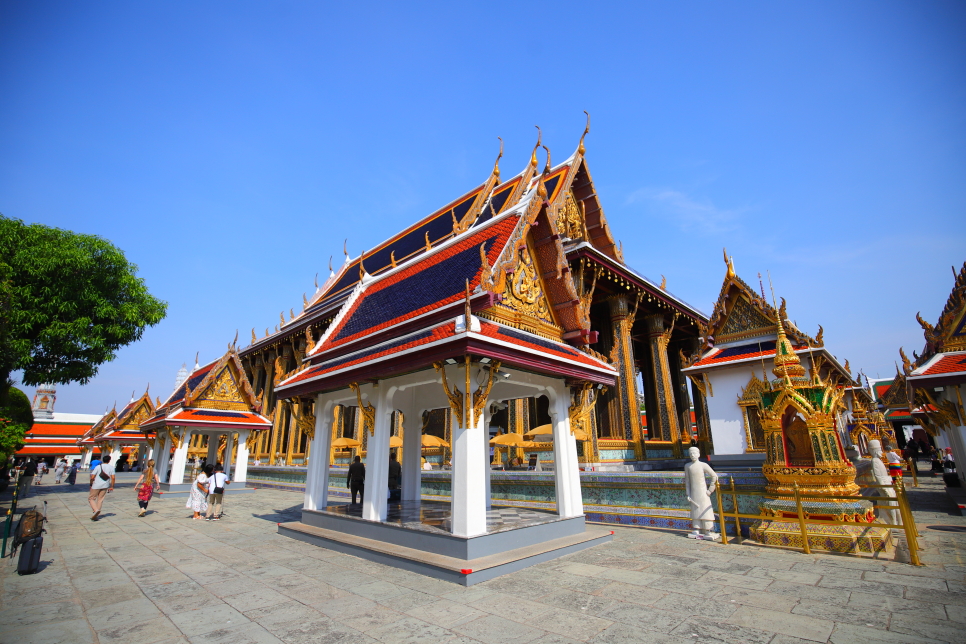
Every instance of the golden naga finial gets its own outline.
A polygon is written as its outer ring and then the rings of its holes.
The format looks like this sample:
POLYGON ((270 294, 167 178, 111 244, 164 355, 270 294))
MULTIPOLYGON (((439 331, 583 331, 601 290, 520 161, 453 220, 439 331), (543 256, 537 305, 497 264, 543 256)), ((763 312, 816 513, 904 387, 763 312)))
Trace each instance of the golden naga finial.
POLYGON ((815 338, 816 345, 820 347, 824 346, 824 338, 823 340, 824 330, 822 326, 823 325, 819 325, 819 330, 815 338))
POLYGON ((290 321, 295 318, 294 309, 292 308, 290 308, 290 321))
POLYGON ((304 310, 308 307, 308 302, 305 291, 304 293, 303 291, 303 297, 302 295, 303 303, 303 310, 304 310))
POLYGON ((162 403, 159 397, 156 397, 156 405, 155 403, 156 408, 161 406, 162 403))
POLYGON ((549 148, 544 145, 540 146, 546 151, 547 157, 545 167, 542 173, 545 175, 550 173, 552 167, 551 160, 551 154, 549 148))
POLYGON ((251 331, 251 341, 253 345, 257 340, 256 332, 255 331, 254 326, 251 331))
POLYGON ((311 325, 310 325, 305 328, 306 348, 306 353, 311 353, 316 345, 315 341, 313 337, 311 325))
MULTIPOLYGON (((314 280, 314 285, 316 289, 317 291, 319 287, 318 282, 318 271, 315 275, 314 280)), ((331 257, 330 259, 330 264, 331 262, 331 257)))
POLYGON ((908 376, 914 369, 913 365, 905 353, 903 348, 901 346, 899 352, 902 360, 903 366, 903 370, 904 374, 908 376))
POLYGON ((530 164, 535 170, 538 164, 536 154, 537 149, 541 146, 542 132, 539 126, 535 126, 538 130, 538 139, 533 149, 531 156, 530 164))
POLYGON ((500 148, 498 156, 494 163, 494 167, 492 172, 492 176, 499 180, 500 176, 499 162, 503 155, 503 142, 501 137, 498 137, 500 144, 500 148))
POLYGON ((395 250, 391 251, 390 259, 391 267, 394 268, 398 265, 397 264, 394 255, 394 251, 395 250))
POLYGON ((343 251, 346 258, 348 258, 347 245, 347 237, 344 241, 344 247, 343 251))
POLYGON ((661 278, 662 276, 662 281, 660 287, 661 289, 666 291, 667 289, 667 282, 666 278, 662 273, 661 278))
POLYGON ((427 252, 431 250, 432 249, 432 245, 430 241, 428 231, 426 231, 425 234, 425 249, 427 252))
POLYGON ((726 248, 723 248, 723 253, 724 261, 727 267, 727 271, 726 278, 732 278, 736 276, 734 270, 733 262, 733 258, 729 258, 727 253, 726 248))
POLYGON ((845 371, 849 374, 851 375, 851 371, 849 361, 850 360, 846 359, 844 366, 845 371))
POLYGON ((333 273, 334 272, 333 268, 332 263, 333 256, 330 256, 328 267, 330 271, 330 273, 333 273))
POLYGON ((365 274, 365 269, 363 264, 364 256, 364 252, 360 255, 359 264, 359 278, 362 279, 365 274))
POLYGON ((238 329, 236 329, 236 331, 231 347, 233 348, 238 345, 237 344, 239 333, 238 329))
POLYGON ((586 123, 585 129, 582 135, 581 135, 578 147, 578 154, 583 155, 585 154, 586 150, 584 143, 585 136, 589 133, 590 129, 590 116, 588 111, 584 110, 584 112, 587 118, 586 123))
POLYGON ((284 311, 280 312, 280 322, 283 326, 285 322, 284 314, 284 311))

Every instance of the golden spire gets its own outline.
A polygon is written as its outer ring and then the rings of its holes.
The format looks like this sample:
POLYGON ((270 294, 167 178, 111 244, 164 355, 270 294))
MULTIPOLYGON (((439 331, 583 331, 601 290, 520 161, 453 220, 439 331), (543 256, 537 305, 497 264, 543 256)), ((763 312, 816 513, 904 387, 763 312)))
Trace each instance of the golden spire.
POLYGON ((586 150, 584 143, 585 136, 589 133, 590 129, 590 116, 588 111, 584 110, 585 115, 587 116, 587 120, 585 129, 582 135, 581 135, 578 147, 578 154, 583 155, 585 154, 586 150))
POLYGON ((551 162, 551 155, 548 147, 544 145, 540 146, 547 152, 547 157, 545 167, 543 173, 545 175, 550 173, 552 167, 551 162))
POLYGON ((500 150, 498 156, 495 161, 494 166, 492 173, 492 176, 499 182, 500 175, 499 162, 502 157, 503 153, 503 142, 501 137, 498 137, 500 144, 500 150))
POLYGON ((734 278, 736 275, 734 271, 733 262, 733 258, 729 258, 725 247, 723 249, 724 262, 726 263, 727 269, 726 278, 734 278))
POLYGON ((530 163, 531 167, 535 170, 538 164, 536 154, 537 149, 541 146, 542 132, 539 126, 535 126, 538 130, 538 139, 532 151, 530 163))
POLYGON ((777 328, 776 351, 774 361, 775 366, 772 371, 779 378, 790 380, 794 378, 802 378, 805 374, 805 370, 791 343, 786 336, 783 321, 785 306, 785 299, 781 298, 782 302, 777 319, 777 328))

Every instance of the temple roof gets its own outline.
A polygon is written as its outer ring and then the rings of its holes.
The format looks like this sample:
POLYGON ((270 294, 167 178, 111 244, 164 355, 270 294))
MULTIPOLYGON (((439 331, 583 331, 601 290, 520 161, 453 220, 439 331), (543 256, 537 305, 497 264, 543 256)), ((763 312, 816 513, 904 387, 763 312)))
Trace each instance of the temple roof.
POLYGON ((966 261, 963 266, 958 273, 953 266, 954 284, 946 303, 935 326, 926 321, 918 312, 916 318, 923 330, 925 345, 921 356, 913 353, 915 360, 912 364, 901 350, 904 372, 909 376, 914 370, 917 376, 934 375, 941 373, 953 373, 957 371, 938 372, 925 374, 920 369, 931 362, 930 368, 950 368, 951 362, 944 362, 940 367, 933 361, 936 354, 966 351, 966 261))
POLYGON ((956 351, 945 353, 939 353, 935 355, 913 371, 909 376, 910 380, 917 380, 929 377, 942 377, 960 374, 966 375, 966 351, 956 351))
POLYGON ((156 430, 168 425, 227 426, 246 425, 250 430, 271 426, 271 422, 259 413, 261 406, 251 387, 234 345, 229 345, 227 352, 215 361, 196 368, 180 386, 158 408, 155 414, 143 421, 140 425, 143 431, 156 430))

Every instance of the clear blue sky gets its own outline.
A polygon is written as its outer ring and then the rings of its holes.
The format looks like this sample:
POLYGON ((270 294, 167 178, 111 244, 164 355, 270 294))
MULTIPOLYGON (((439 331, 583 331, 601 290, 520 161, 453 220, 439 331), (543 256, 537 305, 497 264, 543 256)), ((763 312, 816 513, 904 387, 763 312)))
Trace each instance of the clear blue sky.
POLYGON ((966 6, 962 2, 728 3, 361 3, 3 2, 0 8, 0 211, 7 216, 104 236, 122 248, 156 295, 170 302, 169 317, 106 366, 89 386, 60 386, 57 410, 94 413, 145 388, 165 398, 182 363, 219 356, 239 328, 241 341, 278 323, 278 311, 296 307, 347 236, 354 256, 486 179, 502 135, 505 177, 525 166, 538 123, 557 161, 575 149, 586 109, 594 116, 587 155, 612 231, 623 243, 628 263, 708 313, 724 278, 723 245, 735 258, 736 271, 752 284, 768 269, 794 320, 812 334, 822 323, 829 349, 872 377, 892 375, 898 348, 920 349, 923 342, 914 314, 936 320, 953 283, 949 266, 966 260, 966 6))

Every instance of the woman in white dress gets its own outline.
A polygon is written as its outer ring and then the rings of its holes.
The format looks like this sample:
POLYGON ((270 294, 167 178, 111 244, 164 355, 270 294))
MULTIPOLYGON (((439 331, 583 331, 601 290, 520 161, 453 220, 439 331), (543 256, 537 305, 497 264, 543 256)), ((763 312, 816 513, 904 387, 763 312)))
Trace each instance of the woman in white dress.
POLYGON ((207 498, 208 479, 213 471, 213 465, 206 465, 203 471, 199 473, 190 490, 186 507, 193 510, 193 520, 203 519, 208 507, 207 498))

